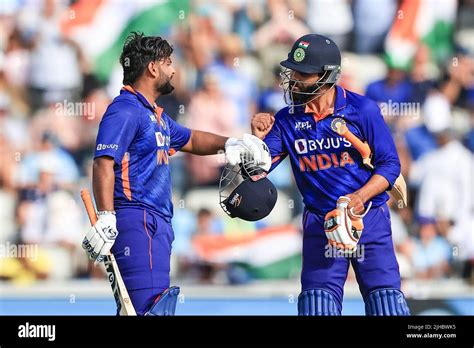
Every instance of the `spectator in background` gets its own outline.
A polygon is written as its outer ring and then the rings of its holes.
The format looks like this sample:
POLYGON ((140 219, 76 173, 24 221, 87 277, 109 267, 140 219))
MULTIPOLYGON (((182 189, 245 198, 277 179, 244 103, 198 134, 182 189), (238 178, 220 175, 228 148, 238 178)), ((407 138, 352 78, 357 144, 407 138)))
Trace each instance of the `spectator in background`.
POLYGON ((398 4, 396 0, 352 0, 354 27, 354 52, 361 54, 372 54, 382 52, 386 35, 390 29, 396 14, 398 4))
MULTIPOLYGON (((429 80, 429 74, 425 69, 429 69, 426 64, 421 63, 426 58, 420 58, 420 56, 425 56, 424 49, 422 45, 416 54, 414 67, 412 70, 412 78, 416 81, 418 78, 418 84, 415 84, 414 94, 420 96, 424 96, 417 102, 424 102, 423 108, 426 115, 430 114, 435 115, 439 113, 449 113, 451 105, 467 106, 474 105, 474 98, 470 102, 469 91, 474 85, 474 60, 464 55, 455 58, 454 63, 448 64, 446 70, 437 90, 432 89, 431 95, 426 94, 430 87, 433 89, 435 84, 433 80, 429 80), (421 76, 425 75, 424 83, 421 76)), ((436 140, 428 129, 425 123, 410 127, 405 133, 405 138, 410 154, 415 161, 419 159, 422 155, 431 151, 437 147, 436 140)))
POLYGON ((416 239, 413 254, 413 261, 416 278, 427 279, 434 279, 446 276, 449 271, 449 264, 452 254, 451 248, 448 242, 443 238, 437 235, 436 226, 432 223, 422 223, 419 232, 419 238, 416 239))
MULTIPOLYGON (((433 90, 431 94, 427 95, 424 101, 423 110, 423 115, 434 115, 450 113, 450 109, 452 105, 457 105, 463 107, 470 107, 474 106, 474 94, 471 98, 469 91, 474 89, 474 60, 465 54, 455 58, 454 63, 448 64, 445 75, 439 85, 439 90, 433 90)), ((433 136, 432 132, 428 130, 429 125, 425 123, 409 128, 405 133, 405 137, 408 148, 411 155, 414 160, 418 160, 422 155, 429 152, 437 147, 436 140, 433 136)), ((436 119, 430 119, 430 123, 434 123, 431 127, 436 127, 437 121, 442 122, 444 115, 436 119)), ((466 132, 467 138, 472 130, 471 126, 471 130, 466 132)))
POLYGON ((49 132, 45 132, 42 136, 40 143, 37 150, 24 156, 24 157, 20 163, 19 180, 19 185, 22 187, 28 187, 35 184, 39 180, 40 168, 41 164, 46 161, 52 164, 56 169, 54 173, 55 177, 55 182, 62 187, 71 187, 79 178, 79 170, 71 155, 62 149, 57 144, 57 138, 49 132))
POLYGON ((429 92, 435 87, 439 72, 435 64, 431 58, 431 53, 429 47, 423 44, 420 44, 416 51, 411 64, 409 76, 413 86, 412 94, 410 98, 410 101, 423 104, 429 92))
POLYGON ((190 14, 188 23, 186 28, 180 28, 177 32, 177 46, 181 49, 184 60, 187 64, 182 64, 183 74, 190 77, 188 82, 188 89, 194 89, 201 83, 202 73, 216 58, 218 50, 220 36, 209 17, 201 16, 190 14))
POLYGON ((259 98, 258 107, 259 112, 275 113, 281 109, 286 106, 282 93, 282 89, 280 87, 281 79, 280 74, 282 69, 278 66, 275 66, 272 71, 273 75, 273 83, 271 87, 263 90, 259 98))
POLYGON ((214 215, 211 211, 205 208, 201 208, 197 214, 197 224, 195 234, 197 236, 211 235, 215 235, 222 234, 222 222, 217 218, 214 215))
POLYGON ((33 43, 29 78, 30 94, 30 101, 32 109, 36 110, 50 103, 64 100, 75 101, 79 99, 82 80, 80 68, 80 52, 79 47, 72 41, 64 37, 60 30, 59 21, 62 3, 52 0, 46 0, 43 4, 42 14, 33 43))
POLYGON ((351 33, 353 26, 353 21, 350 4, 350 0, 308 0, 307 22, 313 32, 330 37, 337 44, 341 51, 346 51, 349 47, 349 42, 351 33))
POLYGON ((3 132, 7 142, 8 142, 15 151, 22 151, 25 149, 27 141, 25 134, 27 135, 28 125, 23 118, 13 116, 12 111, 11 104, 12 104, 10 96, 7 94, 0 92, 0 131, 3 132))
POLYGON ((70 278, 75 274, 74 263, 83 235, 84 227, 80 207, 75 202, 71 194, 66 191, 60 190, 55 180, 60 169, 52 157, 43 156, 38 163, 39 176, 37 184, 31 190, 25 191, 26 195, 21 202, 18 208, 21 230, 20 235, 23 243, 38 245, 49 254, 51 260, 61 260, 61 263, 52 262, 51 276, 57 278, 70 278))
POLYGON ((466 108, 474 104, 474 58, 468 54, 464 49, 460 49, 457 53, 457 55, 453 57, 447 66, 447 71, 442 81, 440 90, 447 98, 451 105, 454 105, 466 108))
POLYGON ((1 224, 0 243, 3 243, 7 241, 12 241, 16 238, 15 233, 16 232, 14 214, 16 206, 17 193, 15 189, 14 181, 14 177, 17 166, 17 162, 15 160, 15 154, 8 141, 2 128, 0 128, 0 208, 0 218, 1 224))
POLYGON ((383 79, 372 82, 367 86, 365 95, 378 103, 399 103, 410 102, 411 100, 413 89, 412 83, 408 80, 407 72, 404 67, 400 67, 395 65, 392 65, 390 61, 387 61, 387 65, 388 71, 386 75, 383 79))
MULTIPOLYGON (((416 161, 420 159, 423 155, 435 150, 438 146, 431 130, 439 128, 438 121, 443 122, 444 124, 443 118, 451 119, 450 112, 450 106, 446 98, 440 93, 433 92, 433 94, 428 97, 422 109, 422 115, 437 115, 441 114, 443 115, 435 119, 424 117, 422 123, 407 129, 404 135, 408 150, 413 160, 416 161)), ((445 127, 442 123, 440 127, 445 127)))
POLYGON ((223 36, 220 41, 220 58, 205 71, 219 78, 219 88, 223 95, 231 101, 237 111, 238 118, 234 125, 241 129, 248 128, 250 116, 256 112, 256 99, 257 85, 254 77, 246 74, 241 67, 241 63, 244 53, 241 39, 237 35, 231 34, 232 35, 223 36))
POLYGON ((265 14, 264 7, 262 2, 254 1, 249 1, 251 2, 241 3, 239 7, 235 9, 233 17, 233 30, 238 36, 242 38, 244 46, 246 50, 253 50, 253 46, 252 37, 257 25, 263 22, 265 14))
MULTIPOLYGON (((213 215, 211 211, 205 208, 201 208, 197 214, 197 224, 193 239, 216 235, 222 233, 222 227, 219 221, 213 215)), ((196 260, 195 265, 194 265, 197 271, 199 281, 207 283, 212 283, 217 274, 222 270, 226 268, 226 265, 222 264, 212 263, 200 260, 196 260)))
POLYGON ((22 93, 28 81, 28 74, 31 56, 30 58, 29 45, 23 36, 22 38, 21 31, 17 28, 15 28, 8 38, 5 49, 5 54, 3 60, 3 68, 6 79, 11 87, 20 90, 22 93))
MULTIPOLYGON (((202 88, 198 90, 191 98, 188 108, 188 114, 186 119, 186 123, 189 128, 211 132, 228 136, 239 136, 244 132, 236 126, 239 118, 237 106, 223 93, 216 72, 211 70, 204 75, 202 88)), ((202 157, 202 156, 187 155, 189 159, 187 163, 191 175, 188 179, 188 184, 199 185, 214 185, 218 183, 224 162, 222 157, 218 155, 202 157)))
MULTIPOLYGON (((474 170, 474 156, 453 136, 452 125, 452 119, 447 99, 441 94, 432 97, 438 99, 436 109, 424 114, 425 125, 432 134, 437 144, 437 149, 425 154, 413 164, 410 174, 410 183, 419 187, 416 214, 421 225, 420 234, 422 245, 428 249, 432 247, 435 248, 424 257, 436 257, 436 249, 440 257, 447 255, 441 251, 447 248, 443 245, 450 242, 457 248, 455 254, 457 261, 468 262, 474 258, 474 238, 473 229, 474 216, 472 174, 474 170)), ((420 256, 419 263, 427 262, 432 266, 430 262, 420 256)), ((449 251, 450 255, 454 254, 454 249, 449 251)), ((421 244, 417 244, 420 249, 421 244)))
POLYGON ((310 30, 304 21, 295 14, 294 10, 283 0, 268 0, 268 9, 270 16, 269 20, 264 24, 258 28, 254 34, 253 40, 255 49, 260 50, 274 44, 287 44, 291 45, 297 38, 307 34, 310 30))

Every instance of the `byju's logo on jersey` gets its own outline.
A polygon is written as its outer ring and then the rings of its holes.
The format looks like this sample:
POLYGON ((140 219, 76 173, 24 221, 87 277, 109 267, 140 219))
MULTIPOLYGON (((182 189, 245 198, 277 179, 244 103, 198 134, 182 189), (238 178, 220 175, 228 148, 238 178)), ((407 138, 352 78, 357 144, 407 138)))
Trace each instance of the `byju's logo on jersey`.
POLYGON ((169 146, 170 144, 170 138, 169 136, 165 136, 160 132, 155 132, 156 141, 158 146, 158 147, 162 147, 166 145, 169 146))
POLYGON ((98 144, 96 148, 97 151, 102 150, 110 149, 117 150, 118 150, 118 144, 98 144))
POLYGON ((310 121, 296 121, 295 124, 295 130, 310 130, 312 129, 312 125, 311 125, 310 121))
POLYGON ((310 139, 296 139, 294 143, 295 149, 298 154, 305 154, 311 151, 322 151, 334 149, 345 148, 350 148, 352 145, 346 138, 340 137, 335 138, 331 137, 332 138, 310 139))
POLYGON ((296 139, 295 142, 295 149, 298 154, 306 154, 308 151, 307 140, 305 139, 296 139))

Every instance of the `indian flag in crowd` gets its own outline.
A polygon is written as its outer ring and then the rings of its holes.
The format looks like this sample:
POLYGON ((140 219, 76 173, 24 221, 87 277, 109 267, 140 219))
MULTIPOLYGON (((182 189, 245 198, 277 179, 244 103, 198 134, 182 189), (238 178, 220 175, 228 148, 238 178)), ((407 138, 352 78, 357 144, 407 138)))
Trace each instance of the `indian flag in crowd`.
POLYGON ((189 13, 189 0, 174 1, 170 0, 143 0, 139 1, 117 0, 78 0, 69 7, 62 20, 62 29, 65 35, 75 40, 84 50, 85 55, 92 61, 94 74, 103 80, 107 80, 118 63, 125 39, 130 32, 135 31, 143 32, 147 35, 159 35, 164 36, 169 33, 170 26, 179 21, 187 20, 189 13))
POLYGON ((403 0, 398 10, 392 27, 387 37, 385 44, 385 49, 389 65, 401 68, 407 68, 419 45, 424 44, 430 48, 433 59, 439 62, 444 61, 452 53, 453 45, 453 36, 457 7, 457 0, 403 0))
POLYGON ((196 236, 193 240, 193 245, 199 259, 206 262, 215 263, 230 263, 237 264, 247 269, 253 278, 262 279, 280 279, 293 277, 301 272, 301 259, 302 237, 299 231, 293 225, 285 225, 283 226, 273 227, 260 230, 255 234, 236 237, 231 237, 223 235, 212 235, 196 236))

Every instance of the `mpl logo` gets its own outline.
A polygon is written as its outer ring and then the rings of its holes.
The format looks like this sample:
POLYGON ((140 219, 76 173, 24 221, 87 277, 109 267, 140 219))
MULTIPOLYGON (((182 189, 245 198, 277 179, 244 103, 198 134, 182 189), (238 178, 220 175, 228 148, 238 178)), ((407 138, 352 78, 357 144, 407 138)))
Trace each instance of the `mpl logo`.
POLYGON ((308 153, 308 149, 307 140, 305 139, 296 139, 294 144, 296 152, 299 154, 304 154, 308 153))
POLYGON ((311 125, 310 121, 296 121, 295 124, 295 130, 310 130, 312 129, 312 125, 311 125))
POLYGON ((156 123, 158 122, 156 116, 154 114, 150 114, 149 117, 152 122, 156 123))

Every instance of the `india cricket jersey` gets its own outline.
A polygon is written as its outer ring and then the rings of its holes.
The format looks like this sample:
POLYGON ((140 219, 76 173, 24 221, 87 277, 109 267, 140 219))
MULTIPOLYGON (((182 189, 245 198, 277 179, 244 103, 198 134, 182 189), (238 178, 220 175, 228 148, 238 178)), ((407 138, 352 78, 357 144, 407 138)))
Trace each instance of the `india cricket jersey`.
MULTIPOLYGON (((374 174, 378 174, 387 179, 391 187, 400 173, 400 163, 392 137, 376 103, 368 98, 336 86, 336 98, 334 108, 324 115, 315 114, 308 106, 282 108, 275 116, 275 124, 264 140, 271 152, 273 164, 271 170, 277 166, 285 157, 289 156, 296 182, 301 193, 306 207, 318 213, 325 213, 334 209, 338 198, 343 195, 352 193, 362 187, 374 174), (361 155, 348 141, 333 130, 331 123, 336 119, 343 119, 350 131, 361 140, 368 143, 373 155, 372 163, 376 170, 370 170, 363 164, 361 155)), ((372 198, 373 207, 382 206, 388 199, 388 194, 384 192, 372 198)))
POLYGON ((143 95, 133 90, 130 86, 125 86, 109 106, 100 123, 96 144, 95 157, 108 156, 113 158, 115 163, 114 167, 115 177, 114 200, 115 209, 126 207, 142 207, 157 213, 166 221, 170 222, 173 214, 170 171, 169 166, 169 156, 183 147, 190 139, 191 131, 175 122, 159 107, 150 105, 143 95))

